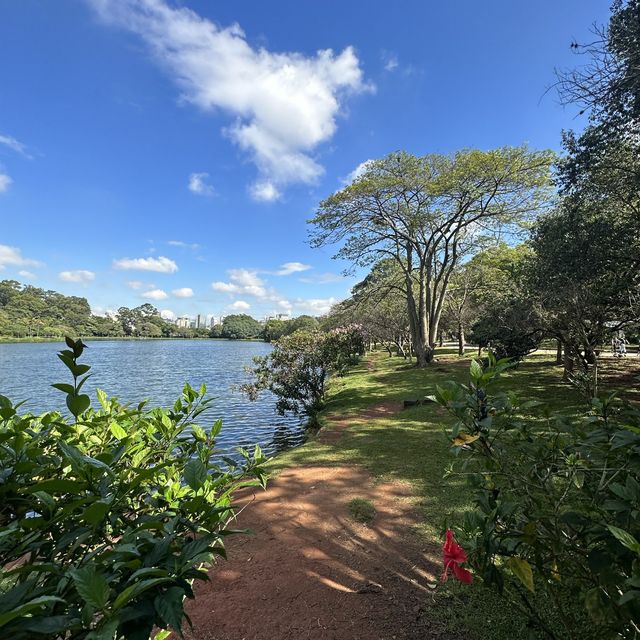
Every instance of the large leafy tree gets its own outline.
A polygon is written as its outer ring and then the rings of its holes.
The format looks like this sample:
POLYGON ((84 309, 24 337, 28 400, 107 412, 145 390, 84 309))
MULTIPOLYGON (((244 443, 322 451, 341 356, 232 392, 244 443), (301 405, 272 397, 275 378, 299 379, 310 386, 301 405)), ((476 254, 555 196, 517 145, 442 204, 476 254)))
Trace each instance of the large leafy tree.
POLYGON ((252 317, 246 314, 233 314, 224 318, 222 329, 222 337, 233 339, 248 339, 257 337, 262 332, 262 325, 252 317))
POLYGON ((531 151, 524 147, 507 147, 491 151, 465 150, 450 156, 432 154, 420 158, 404 152, 397 152, 368 164, 364 173, 351 184, 323 201, 313 220, 312 245, 317 247, 335 243, 342 245, 337 254, 357 266, 369 266, 384 258, 393 259, 402 273, 410 328, 418 366, 426 366, 432 358, 446 294, 454 270, 463 256, 474 250, 479 237, 513 231, 516 226, 537 213, 549 202, 549 168, 554 155, 547 151, 531 151))

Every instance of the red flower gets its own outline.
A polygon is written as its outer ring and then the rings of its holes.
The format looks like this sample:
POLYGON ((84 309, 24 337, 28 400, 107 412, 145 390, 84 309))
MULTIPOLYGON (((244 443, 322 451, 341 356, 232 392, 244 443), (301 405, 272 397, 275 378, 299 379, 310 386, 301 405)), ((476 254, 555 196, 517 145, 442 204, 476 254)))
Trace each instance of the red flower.
POLYGON ((445 541, 443 545, 443 554, 444 570, 441 579, 445 583, 451 570, 457 579, 466 584, 470 584, 473 580, 473 574, 459 565, 467 561, 467 555, 460 545, 455 542, 453 531, 447 528, 445 541))

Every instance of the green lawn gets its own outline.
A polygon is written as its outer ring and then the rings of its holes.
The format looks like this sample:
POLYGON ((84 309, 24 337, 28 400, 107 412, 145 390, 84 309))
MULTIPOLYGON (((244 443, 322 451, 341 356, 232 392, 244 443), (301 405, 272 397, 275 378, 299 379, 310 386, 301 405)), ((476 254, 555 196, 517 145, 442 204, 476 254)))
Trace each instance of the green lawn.
MULTIPOLYGON (((419 532, 431 544, 440 545, 447 522, 459 522, 464 511, 470 508, 470 493, 461 477, 444 475, 452 460, 450 446, 444 432, 451 422, 447 414, 437 406, 428 404, 403 410, 398 415, 354 423, 335 444, 323 444, 313 439, 304 445, 279 455, 271 464, 274 473, 287 466, 309 464, 338 465, 355 463, 364 466, 377 478, 411 482, 423 516, 419 532)), ((438 354, 438 360, 425 370, 416 369, 400 358, 389 358, 386 353, 372 353, 344 377, 332 380, 329 400, 322 418, 325 424, 333 416, 357 415, 359 411, 386 400, 418 399, 432 393, 436 384, 452 379, 465 380, 470 359, 455 356, 452 349, 442 349, 438 354)), ((476 640, 510 640, 526 636, 520 618, 496 595, 478 585, 462 587, 451 582, 438 588, 428 610, 440 621, 445 620, 450 630, 476 640)), ((539 400, 553 410, 572 412, 587 404, 574 388, 562 382, 562 369, 554 364, 554 353, 542 352, 533 355, 502 378, 501 387, 516 392, 520 397, 539 400)), ((629 385, 629 381, 640 375, 640 358, 630 358, 624 361, 603 361, 603 376, 609 389, 624 384, 631 399, 640 400, 639 392, 629 385)))

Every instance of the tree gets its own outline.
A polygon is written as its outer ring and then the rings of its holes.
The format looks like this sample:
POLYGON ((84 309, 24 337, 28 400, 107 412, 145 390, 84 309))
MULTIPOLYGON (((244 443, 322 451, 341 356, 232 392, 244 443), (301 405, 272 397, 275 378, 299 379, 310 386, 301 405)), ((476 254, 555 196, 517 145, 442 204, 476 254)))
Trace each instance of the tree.
POLYGON ((314 226, 311 236, 312 246, 318 247, 334 243, 343 243, 336 255, 358 266, 368 266, 385 257, 394 260, 402 272, 409 320, 418 366, 426 366, 432 359, 445 297, 453 271, 463 256, 472 251, 480 236, 513 230, 516 225, 540 211, 549 201, 549 169, 553 156, 549 151, 531 152, 525 147, 489 151, 463 150, 451 156, 433 155, 416 157, 404 152, 396 152, 382 159, 368 163, 366 171, 351 184, 323 201, 311 222, 314 226))
POLYGON ((237 314, 224 317, 222 328, 222 337, 230 339, 248 339, 257 337, 260 334, 262 327, 260 323, 252 317, 246 314, 237 314))

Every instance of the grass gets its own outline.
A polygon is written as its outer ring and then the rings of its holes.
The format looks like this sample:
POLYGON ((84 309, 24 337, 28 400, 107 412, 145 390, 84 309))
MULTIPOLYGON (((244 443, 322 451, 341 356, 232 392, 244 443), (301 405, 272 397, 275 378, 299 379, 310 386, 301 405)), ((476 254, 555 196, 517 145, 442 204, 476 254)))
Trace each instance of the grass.
MULTIPOLYGON (((313 439, 304 445, 279 455, 270 465, 274 472, 286 467, 306 464, 327 465, 362 465, 380 480, 411 482, 423 517, 419 533, 429 545, 440 546, 447 523, 460 522, 465 511, 471 508, 471 493, 460 476, 445 476, 445 470, 452 460, 450 446, 445 432, 451 425, 451 418, 439 407, 429 404, 409 408, 396 415, 358 421, 358 413, 374 404, 390 400, 418 399, 433 393, 436 384, 453 379, 466 380, 470 357, 460 358, 450 349, 440 349, 436 361, 429 368, 420 370, 399 358, 391 358, 382 353, 373 353, 343 377, 332 380, 329 400, 320 422, 327 424, 332 418, 354 416, 353 424, 336 443, 326 444, 313 439)), ((476 640, 511 640, 518 637, 529 637, 523 621, 499 596, 480 586, 462 587, 450 581, 445 587, 439 587, 428 607, 431 615, 451 631, 476 640)), ((586 409, 587 403, 574 388, 562 382, 562 368, 554 364, 554 352, 544 351, 534 354, 501 379, 501 387, 528 399, 539 400, 551 410, 573 412, 586 409)), ((640 375, 640 358, 630 358, 625 361, 607 359, 602 362, 604 391, 624 385, 630 400, 640 400, 640 390, 628 381, 640 375)))
POLYGON ((371 501, 361 498, 353 498, 348 504, 348 509, 352 518, 357 521, 364 524, 369 524, 374 520, 376 513, 375 507, 371 501))

